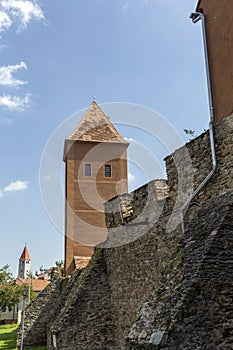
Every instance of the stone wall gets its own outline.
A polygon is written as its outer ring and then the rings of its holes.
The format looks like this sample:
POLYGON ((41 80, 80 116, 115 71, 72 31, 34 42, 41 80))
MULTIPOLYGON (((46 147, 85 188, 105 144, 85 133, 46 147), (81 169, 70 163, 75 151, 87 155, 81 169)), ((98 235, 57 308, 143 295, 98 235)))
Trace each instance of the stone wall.
MULTIPOLYGON (((231 248, 229 219, 232 197, 230 192, 233 187, 233 115, 219 121, 215 126, 216 146, 218 165, 215 175, 191 204, 185 218, 187 231, 183 238, 180 225, 180 208, 211 170, 211 156, 208 131, 201 135, 166 158, 167 180, 155 180, 128 195, 117 197, 106 203, 106 221, 109 232, 107 239, 97 250, 90 263, 80 276, 73 276, 73 286, 66 295, 66 302, 54 307, 56 311, 46 322, 50 328, 48 336, 48 349, 108 350, 139 349, 155 349, 157 345, 165 349, 169 344, 171 350, 177 350, 180 341, 185 350, 203 348, 195 339, 194 347, 183 340, 188 332, 194 337, 194 329, 185 326, 195 324, 198 331, 206 339, 210 327, 214 328, 214 333, 221 345, 220 349, 228 350, 229 336, 230 332, 228 322, 224 317, 224 311, 229 318, 232 312, 213 306, 218 299, 224 300, 227 288, 230 294, 226 296, 226 303, 230 303, 231 289, 225 276, 229 274, 232 264, 231 250, 227 247, 223 249, 225 238, 231 248), (221 269, 223 271, 216 291, 211 290, 221 269), (224 336, 220 334, 219 325, 221 321, 224 325, 224 336), (203 309, 210 319, 204 334, 206 321, 203 309), (227 259, 221 259, 226 251, 227 259), (212 275, 212 266, 217 272, 212 275), (203 281, 203 290, 198 290, 203 281), (213 314, 207 313, 209 306, 213 314), (155 326, 158 318, 160 327, 155 326), (221 314, 221 318, 216 317, 216 313, 221 314), (197 286, 194 282, 197 275, 197 286), (129 334, 128 344, 125 343, 129 334), (174 307, 174 313, 169 311, 174 307), (216 327, 211 324, 216 322, 216 327)), ((192 345, 191 335, 188 340, 192 345)))
POLYGON ((123 225, 121 224, 126 224, 134 220, 139 216, 143 214, 143 218, 151 216, 148 213, 148 208, 153 215, 154 208, 152 206, 148 207, 152 202, 155 203, 161 207, 160 203, 164 204, 164 199, 168 197, 169 193, 167 183, 163 178, 159 180, 153 180, 130 193, 124 194, 114 198, 105 203, 105 212, 106 224, 109 229, 123 225), (147 211, 147 215, 142 213, 143 211, 147 211))
POLYGON ((151 294, 141 308, 136 320, 128 336, 127 349, 142 350, 150 349, 181 350, 204 349, 208 350, 219 349, 231 349, 233 342, 233 326, 232 322, 233 308, 233 279, 232 275, 233 257, 233 216, 232 212, 233 206, 233 190, 226 194, 218 196, 214 199, 210 199, 201 205, 192 222, 188 225, 186 235, 179 243, 177 251, 173 258, 166 266, 151 294))
POLYGON ((49 349, 69 350, 74 349, 84 350, 85 349, 95 350, 100 349, 117 350, 114 324, 112 314, 112 306, 106 265, 105 254, 104 250, 96 250, 94 255, 88 266, 84 269, 69 295, 63 308, 60 314, 51 327, 47 345, 49 349))
MULTIPOLYGON (((170 155, 165 159, 167 172, 167 178, 169 189, 169 196, 178 209, 184 201, 184 198, 194 191, 209 173, 212 169, 212 163, 209 136, 209 132, 207 131, 170 155)), ((222 119, 215 124, 215 141, 217 161, 217 169, 213 177, 195 200, 195 202, 201 202, 225 192, 233 188, 233 153, 232 149, 233 143, 233 114, 222 119)))
MULTIPOLYGON (((78 278, 81 271, 77 270, 73 275, 71 279, 66 278, 62 279, 58 279, 51 283, 34 299, 31 302, 27 307, 25 311, 24 341, 24 346, 25 348, 34 346, 45 345, 47 344, 47 332, 48 328, 54 321, 59 314, 64 305, 65 302, 72 289, 74 284, 78 278)), ((17 345, 20 346, 21 338, 21 324, 18 330, 17 345)))

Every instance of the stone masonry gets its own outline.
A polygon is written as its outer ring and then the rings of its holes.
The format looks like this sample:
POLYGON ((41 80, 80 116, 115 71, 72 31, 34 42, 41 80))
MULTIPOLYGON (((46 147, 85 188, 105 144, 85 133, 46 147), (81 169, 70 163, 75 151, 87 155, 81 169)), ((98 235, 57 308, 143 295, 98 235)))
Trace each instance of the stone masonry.
MULTIPOLYGON (((180 207, 193 191, 211 170, 211 156, 208 131, 201 135, 166 158, 167 180, 156 180, 126 196, 116 197, 106 204, 106 221, 109 231, 109 236, 102 246, 97 249, 90 263, 81 274, 71 275, 75 285, 66 295, 66 301, 62 304, 58 297, 54 298, 54 307, 57 311, 43 320, 44 328, 48 330, 48 349, 86 350, 161 349, 181 350, 206 349, 231 349, 232 339, 232 255, 231 222, 233 178, 233 115, 220 120, 215 127, 216 146, 218 166, 215 174, 202 191, 190 205, 185 217, 186 232, 183 236, 179 223, 180 207)), ((27 346, 31 345, 33 332, 37 329, 36 321, 31 329, 27 320, 25 341, 27 346)), ((29 306, 28 317, 36 306, 36 300, 29 306)), ((38 335, 37 344, 44 344, 44 335, 40 340, 38 335)))

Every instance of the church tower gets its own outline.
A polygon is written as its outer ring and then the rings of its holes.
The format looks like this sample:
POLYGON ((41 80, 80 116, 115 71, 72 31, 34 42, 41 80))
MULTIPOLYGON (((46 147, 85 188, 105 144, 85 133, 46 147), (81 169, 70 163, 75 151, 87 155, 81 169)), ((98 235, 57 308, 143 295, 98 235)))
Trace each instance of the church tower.
POLYGON ((93 253, 93 247, 104 241, 107 236, 107 231, 105 223, 104 203, 114 196, 128 192, 127 177, 127 155, 126 155, 128 144, 126 140, 121 136, 96 102, 94 100, 86 113, 72 134, 65 140, 64 155, 64 160, 66 168, 65 173, 65 189, 66 195, 65 218, 65 271, 66 275, 70 275, 77 267, 81 267, 89 260, 93 253))
POLYGON ((26 244, 19 260, 19 262, 18 277, 24 279, 25 279, 29 278, 30 274, 30 261, 31 261, 28 250, 26 244))

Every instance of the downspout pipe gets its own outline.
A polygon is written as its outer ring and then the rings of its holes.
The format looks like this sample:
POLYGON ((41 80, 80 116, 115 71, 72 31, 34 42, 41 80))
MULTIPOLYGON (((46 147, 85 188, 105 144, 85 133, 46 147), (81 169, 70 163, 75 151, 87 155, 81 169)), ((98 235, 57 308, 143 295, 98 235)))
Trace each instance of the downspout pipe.
POLYGON ((217 167, 216 152, 215 147, 214 124, 214 112, 212 92, 211 85, 210 72, 208 56, 207 38, 206 31, 205 16, 203 13, 195 12, 196 13, 191 13, 190 17, 193 23, 197 23, 200 19, 202 23, 203 44, 204 48, 205 64, 208 94, 209 110, 210 114, 209 129, 210 141, 212 161, 212 170, 201 183, 188 199, 181 208, 180 214, 182 230, 183 234, 185 233, 185 224, 184 217, 187 210, 192 200, 197 196, 207 183, 211 179, 215 172, 217 167))

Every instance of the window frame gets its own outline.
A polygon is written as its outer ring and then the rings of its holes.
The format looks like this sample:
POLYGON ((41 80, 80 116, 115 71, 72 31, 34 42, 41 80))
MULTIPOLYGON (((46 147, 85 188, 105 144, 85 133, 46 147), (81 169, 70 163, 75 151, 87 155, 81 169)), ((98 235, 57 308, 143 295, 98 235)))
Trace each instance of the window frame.
POLYGON ((84 168, 84 176, 87 177, 91 177, 92 175, 92 170, 91 163, 85 163, 84 168))
POLYGON ((112 176, 112 165, 110 164, 105 164, 104 169, 104 177, 107 178, 111 178, 112 176), (106 171, 106 169, 108 169, 111 171, 106 171), (111 175, 108 175, 109 174, 111 175))

